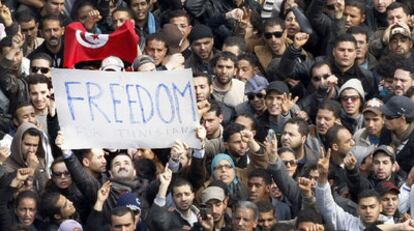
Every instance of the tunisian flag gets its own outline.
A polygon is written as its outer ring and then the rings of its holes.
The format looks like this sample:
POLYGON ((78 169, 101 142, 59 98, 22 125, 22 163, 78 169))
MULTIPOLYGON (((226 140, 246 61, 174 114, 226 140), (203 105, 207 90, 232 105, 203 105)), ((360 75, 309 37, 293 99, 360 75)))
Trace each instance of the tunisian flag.
POLYGON ((79 62, 86 61, 101 60, 109 56, 116 56, 125 61, 132 63, 137 56, 137 45, 139 41, 139 38, 134 29, 134 24, 130 21, 126 21, 123 25, 111 34, 95 34, 87 32, 83 25, 79 22, 75 22, 68 25, 65 30, 64 59, 64 68, 74 68, 75 64, 79 62))

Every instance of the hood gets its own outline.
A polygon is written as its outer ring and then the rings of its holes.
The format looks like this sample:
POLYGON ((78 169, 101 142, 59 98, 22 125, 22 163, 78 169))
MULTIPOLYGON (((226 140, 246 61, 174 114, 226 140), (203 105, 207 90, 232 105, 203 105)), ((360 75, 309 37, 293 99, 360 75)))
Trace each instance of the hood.
MULTIPOLYGON (((26 162, 21 151, 21 146, 23 135, 28 129, 33 128, 38 129, 34 124, 30 123, 22 123, 18 128, 12 142, 11 147, 11 154, 9 158, 11 158, 14 162, 20 166, 26 166, 26 162)), ((36 154, 38 158, 44 158, 45 154, 44 150, 43 149, 42 140, 41 140, 40 140, 37 152, 36 154)), ((41 139, 42 139, 42 135, 40 135, 41 139)), ((42 133, 39 129, 40 134, 42 133)))

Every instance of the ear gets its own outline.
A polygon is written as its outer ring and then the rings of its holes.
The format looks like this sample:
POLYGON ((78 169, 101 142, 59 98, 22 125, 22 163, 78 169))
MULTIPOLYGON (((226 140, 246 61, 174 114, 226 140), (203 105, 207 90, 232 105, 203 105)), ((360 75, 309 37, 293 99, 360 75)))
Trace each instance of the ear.
POLYGON ((335 46, 332 50, 332 56, 335 57, 335 46))
POLYGON ((271 189, 271 185, 266 185, 265 187, 265 191, 268 193, 270 193, 271 189))
POLYGON ((137 176, 137 173, 135 169, 133 171, 133 175, 136 176, 137 176))
POLYGON ((331 147, 334 151, 338 151, 339 149, 338 145, 334 143, 334 145, 333 143, 331 147))
POLYGON ((109 177, 110 179, 114 176, 113 175, 111 170, 108 170, 109 177))
POLYGON ((381 204, 379 200, 378 202, 380 207, 380 212, 384 211, 383 210, 382 202, 381 204))
POLYGON ((62 216, 58 214, 54 214, 53 216, 55 220, 59 220, 62 219, 62 216))
POLYGON ((395 173, 397 170, 397 164, 394 162, 392 165, 392 173, 395 173))
POLYGON ((84 167, 89 167, 90 163, 89 159, 85 157, 85 158, 82 159, 82 163, 84 167))
POLYGON ((13 118, 13 123, 17 128, 19 125, 18 120, 15 118, 13 118))
POLYGON ((304 145, 307 139, 307 136, 302 136, 301 141, 303 146, 303 143, 304 145))
POLYGON ((223 203, 225 204, 225 207, 227 207, 229 201, 229 197, 226 196, 224 200, 223 199, 223 203))
POLYGON ((364 13, 362 16, 362 21, 364 24, 366 17, 366 15, 364 13))
POLYGON ((223 114, 220 114, 218 117, 221 125, 222 121, 223 123, 224 118, 223 114))

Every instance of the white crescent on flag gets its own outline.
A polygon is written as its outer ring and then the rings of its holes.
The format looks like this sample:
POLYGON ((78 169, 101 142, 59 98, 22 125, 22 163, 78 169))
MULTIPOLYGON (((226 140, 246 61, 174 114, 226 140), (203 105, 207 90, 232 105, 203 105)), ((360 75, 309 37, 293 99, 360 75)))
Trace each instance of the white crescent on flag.
POLYGON ((90 48, 98 48, 102 47, 108 42, 109 38, 109 34, 95 34, 87 32, 84 32, 80 30, 76 30, 76 38, 79 43, 80 44, 85 47, 90 48))

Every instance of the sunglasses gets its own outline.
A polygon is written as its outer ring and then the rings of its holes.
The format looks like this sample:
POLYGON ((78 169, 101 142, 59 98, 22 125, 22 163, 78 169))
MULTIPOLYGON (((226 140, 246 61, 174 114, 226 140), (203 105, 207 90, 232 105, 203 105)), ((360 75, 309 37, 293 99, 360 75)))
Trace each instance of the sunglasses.
POLYGON ((295 167, 297 164, 296 160, 286 160, 288 161, 283 161, 284 165, 287 166, 288 166, 288 164, 293 167, 295 167))
POLYGON ((32 65, 31 70, 33 73, 38 73, 39 71, 43 74, 47 74, 50 70, 50 68, 44 67, 39 67, 33 66, 32 65))
POLYGON ((52 172, 52 176, 55 177, 69 177, 71 174, 67 171, 63 171, 65 172, 52 172))
POLYGON ((342 96, 340 97, 341 101, 348 102, 350 99, 353 103, 354 102, 360 98, 360 97, 355 95, 353 96, 342 96))
POLYGON ((261 99, 265 97, 265 94, 261 93, 258 93, 254 94, 248 94, 247 97, 249 101, 254 100, 255 97, 258 97, 256 98, 261 99))
POLYGON ((264 35, 265 39, 270 39, 274 36, 277 38, 281 38, 283 35, 283 31, 279 31, 275 32, 265 32, 264 35))
POLYGON ((325 80, 331 76, 331 74, 325 74, 321 76, 313 76, 312 79, 313 81, 317 82, 321 81, 322 78, 325 80))

